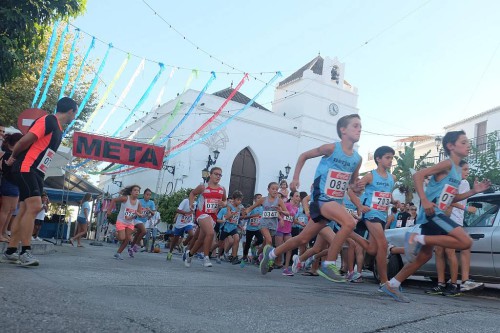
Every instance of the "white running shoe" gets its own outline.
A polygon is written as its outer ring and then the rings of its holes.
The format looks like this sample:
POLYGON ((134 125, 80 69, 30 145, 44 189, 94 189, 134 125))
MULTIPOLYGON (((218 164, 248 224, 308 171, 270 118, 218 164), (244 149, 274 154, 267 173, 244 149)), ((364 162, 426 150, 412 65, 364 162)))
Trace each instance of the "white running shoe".
POLYGON ((203 260, 203 266, 206 267, 212 267, 212 264, 210 260, 209 256, 205 256, 203 260))
POLYGON ((21 266, 39 266, 39 261, 30 253, 32 252, 28 250, 19 256, 19 261, 21 266))
POLYGON ((189 254, 188 254, 185 261, 184 260, 185 267, 189 267, 188 268, 191 266, 191 262, 193 257, 189 256, 189 254))
POLYGON ((466 280, 468 281, 465 281, 461 284, 460 289, 462 291, 469 291, 471 290, 484 288, 484 283, 477 282, 470 280, 466 280))
POLYGON ((301 263, 298 255, 294 255, 293 257, 292 272, 295 274, 300 270, 303 268, 303 264, 301 263))

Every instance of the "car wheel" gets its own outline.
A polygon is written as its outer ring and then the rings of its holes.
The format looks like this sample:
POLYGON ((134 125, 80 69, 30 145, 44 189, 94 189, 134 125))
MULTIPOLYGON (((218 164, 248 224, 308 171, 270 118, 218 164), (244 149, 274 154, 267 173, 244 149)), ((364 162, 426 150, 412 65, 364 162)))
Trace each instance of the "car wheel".
MULTIPOLYGON (((393 278, 400 271, 403 266, 402 260, 400 256, 401 255, 391 255, 388 260, 387 265, 387 275, 389 280, 393 278)), ((373 275, 377 282, 380 282, 380 278, 376 263, 376 259, 373 266, 373 275)))

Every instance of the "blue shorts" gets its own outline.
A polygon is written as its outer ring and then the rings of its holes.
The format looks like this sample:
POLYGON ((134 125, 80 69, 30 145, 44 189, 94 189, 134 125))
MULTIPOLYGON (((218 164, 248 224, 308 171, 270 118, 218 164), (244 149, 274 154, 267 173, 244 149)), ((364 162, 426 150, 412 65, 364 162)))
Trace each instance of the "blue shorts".
POLYGON ((443 214, 438 214, 431 217, 426 216, 426 223, 420 225, 422 230, 421 235, 447 235, 456 228, 461 226, 452 220, 447 216, 443 214))
POLYGON ((5 178, 2 178, 1 183, 0 192, 3 196, 10 197, 18 197, 19 195, 19 188, 17 185, 10 181, 5 178))
POLYGON ((78 216, 77 218, 77 222, 80 224, 86 224, 87 222, 86 218, 84 217, 82 217, 78 216))
POLYGON ((180 228, 175 227, 173 231, 174 236, 182 236, 189 231, 193 229, 193 225, 187 225, 187 226, 180 228))

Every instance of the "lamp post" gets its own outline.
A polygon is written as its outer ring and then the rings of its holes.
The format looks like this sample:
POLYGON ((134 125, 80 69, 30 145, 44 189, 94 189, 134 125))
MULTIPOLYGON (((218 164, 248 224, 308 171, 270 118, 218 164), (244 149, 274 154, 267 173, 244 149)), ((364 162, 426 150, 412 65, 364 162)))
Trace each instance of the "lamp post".
POLYGON ((279 180, 279 184, 282 180, 287 179, 287 178, 291 169, 291 168, 288 163, 287 166, 283 169, 285 169, 285 175, 280 169, 279 173, 279 177, 278 175, 279 180))
POLYGON ((174 177, 175 173, 175 166, 173 166, 167 165, 167 161, 163 162, 162 169, 167 171, 169 173, 173 175, 174 177))
POLYGON ((213 151, 214 159, 211 158, 213 157, 209 154, 207 163, 206 167, 202 170, 202 176, 204 183, 207 182, 208 182, 210 175, 210 167, 215 164, 219 156, 220 153, 221 152, 216 149, 213 151))
POLYGON ((440 136, 436 136, 435 139, 435 143, 436 149, 438 156, 438 162, 440 162, 442 158, 442 148, 441 150, 442 142, 442 137, 440 136))
POLYGON ((112 175, 111 178, 111 182, 121 188, 122 186, 122 181, 116 181, 115 178, 116 180, 116 175, 112 175))

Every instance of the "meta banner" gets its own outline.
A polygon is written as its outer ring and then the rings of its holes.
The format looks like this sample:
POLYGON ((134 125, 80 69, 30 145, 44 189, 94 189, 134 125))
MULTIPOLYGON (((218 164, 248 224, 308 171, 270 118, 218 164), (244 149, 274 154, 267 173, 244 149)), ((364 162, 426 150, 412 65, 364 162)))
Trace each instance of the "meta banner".
POLYGON ((73 139, 73 156, 96 160, 116 163, 159 170, 162 168, 162 163, 165 151, 164 147, 147 144, 92 134, 80 132, 74 132, 73 139))

